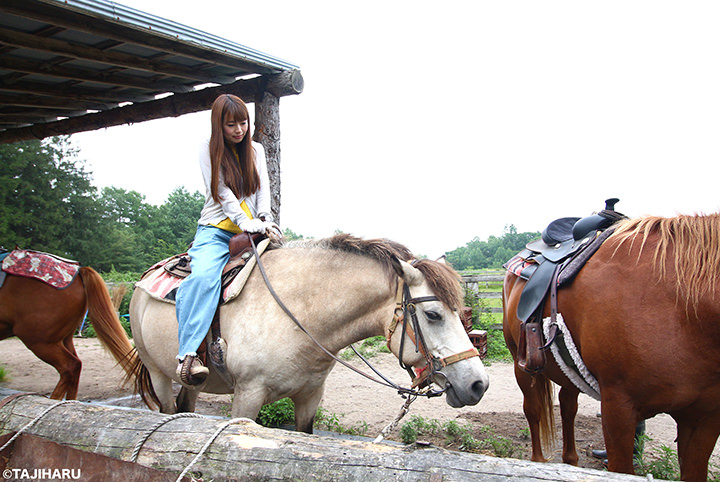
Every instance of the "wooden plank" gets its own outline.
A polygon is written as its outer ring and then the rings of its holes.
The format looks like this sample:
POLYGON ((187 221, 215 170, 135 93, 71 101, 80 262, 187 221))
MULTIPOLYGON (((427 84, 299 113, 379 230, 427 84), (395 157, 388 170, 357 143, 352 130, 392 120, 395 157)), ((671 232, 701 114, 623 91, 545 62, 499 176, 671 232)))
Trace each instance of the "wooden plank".
MULTIPOLYGON (((558 464, 544 464, 450 451, 434 447, 408 446, 331 438, 262 427, 247 419, 177 418, 145 410, 122 409, 76 402, 62 404, 37 395, 26 395, 0 402, 0 436, 20 430, 30 422, 38 421, 24 432, 73 448, 96 453, 122 460, 129 460, 137 443, 144 439, 149 427, 154 429, 139 450, 138 463, 158 469, 180 473, 193 461, 213 435, 218 435, 189 471, 207 480, 295 480, 384 482, 388 480, 411 481, 505 482, 511 480, 519 482, 563 481, 610 482, 640 482, 644 478, 558 464)), ((0 396, 6 396, 10 391, 0 389, 0 396)))

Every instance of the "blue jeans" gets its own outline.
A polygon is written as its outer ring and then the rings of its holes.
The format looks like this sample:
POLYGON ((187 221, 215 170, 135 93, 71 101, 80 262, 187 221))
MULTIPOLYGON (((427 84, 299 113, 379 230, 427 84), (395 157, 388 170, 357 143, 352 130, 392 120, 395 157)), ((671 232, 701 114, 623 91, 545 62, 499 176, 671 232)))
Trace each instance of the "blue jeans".
POLYGON ((221 277, 223 268, 229 259, 229 242, 234 233, 208 225, 199 225, 191 248, 188 252, 191 258, 191 274, 181 282, 176 295, 176 314, 178 322, 178 334, 179 346, 178 359, 182 360, 187 355, 197 355, 197 350, 207 335, 221 295, 221 277))

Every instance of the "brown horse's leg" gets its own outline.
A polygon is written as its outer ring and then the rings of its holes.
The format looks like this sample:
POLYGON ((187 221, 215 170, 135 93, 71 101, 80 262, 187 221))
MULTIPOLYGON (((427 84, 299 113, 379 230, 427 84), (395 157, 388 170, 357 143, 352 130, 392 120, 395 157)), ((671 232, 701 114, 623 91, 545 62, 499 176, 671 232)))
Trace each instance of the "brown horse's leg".
POLYGON ((601 406, 603 432, 608 458, 608 470, 615 472, 634 474, 633 453, 635 428, 638 422, 638 417, 631 408, 628 401, 623 403, 624 395, 619 396, 609 387, 603 387, 601 406))
POLYGON ((574 425, 578 407, 578 391, 567 387, 562 387, 559 393, 560 410, 562 420, 563 448, 562 459, 565 464, 577 465, 579 458, 576 449, 576 445, 574 425))
POLYGON ((541 390, 544 388, 546 381, 545 375, 539 374, 532 376, 520 369, 516 363, 515 368, 515 374, 517 382, 524 396, 523 407, 524 413, 527 420, 530 432, 532 449, 531 460, 535 462, 546 462, 542 448, 542 442, 541 423, 545 415, 543 405, 544 395, 541 390))
POLYGON ((711 422, 704 420, 698 422, 694 420, 692 424, 681 420, 677 422, 678 430, 678 456, 680 464, 681 474, 681 479, 685 481, 707 481, 707 476, 709 459, 715 446, 716 441, 720 433, 720 428, 718 420, 711 422))
POLYGON ((68 349, 65 339, 64 341, 55 344, 41 343, 27 344, 28 348, 39 358, 52 366, 58 371, 60 378, 50 397, 50 398, 59 400, 65 398, 69 400, 77 398, 80 373, 81 373, 82 363, 75 351, 71 340, 70 343, 72 349, 68 349))

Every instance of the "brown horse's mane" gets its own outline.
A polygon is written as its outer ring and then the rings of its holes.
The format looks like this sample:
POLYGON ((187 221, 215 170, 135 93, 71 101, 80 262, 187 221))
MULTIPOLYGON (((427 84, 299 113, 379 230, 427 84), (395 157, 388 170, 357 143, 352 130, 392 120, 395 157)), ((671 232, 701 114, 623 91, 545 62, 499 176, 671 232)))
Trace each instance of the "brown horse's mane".
POLYGON ((409 262, 414 261, 413 266, 421 272, 438 298, 450 308, 459 312, 464 304, 464 298, 458 273, 448 265, 426 259, 416 260, 411 251, 403 245, 394 241, 386 239, 362 239, 345 233, 341 233, 328 238, 283 242, 276 247, 283 248, 317 248, 341 251, 369 257, 378 261, 383 267, 390 277, 401 272, 398 260, 409 262))
POLYGON ((666 278, 668 274, 668 263, 672 263, 672 268, 676 277, 678 297, 684 293, 687 298, 687 303, 696 309, 701 296, 707 293, 713 294, 719 276, 720 256, 720 213, 706 215, 681 215, 671 218, 649 216, 621 221, 615 225, 616 229, 612 236, 618 243, 615 253, 624 242, 629 241, 631 249, 636 242, 640 243, 639 248, 638 261, 651 235, 657 238, 652 260, 661 278, 666 278), (667 259, 671 248, 673 253, 672 259, 667 259))

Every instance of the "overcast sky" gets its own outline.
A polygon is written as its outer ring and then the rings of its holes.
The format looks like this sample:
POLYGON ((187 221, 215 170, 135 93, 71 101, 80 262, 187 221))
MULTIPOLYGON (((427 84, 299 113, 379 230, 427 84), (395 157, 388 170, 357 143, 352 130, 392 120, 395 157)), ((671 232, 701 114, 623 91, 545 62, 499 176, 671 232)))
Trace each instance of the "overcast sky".
MULTIPOLYGON (((619 197, 618 210, 631 216, 712 213, 720 207, 717 163, 720 156, 720 2, 619 1, 362 1, 122 0, 122 4, 226 38, 299 65, 305 80, 305 92, 280 100, 282 143, 282 226, 309 237, 327 236, 338 230, 366 237, 387 237, 408 245, 416 254, 437 257, 478 237, 501 236, 506 225, 515 225, 519 231, 540 231, 555 217, 588 215, 603 208, 606 197, 619 197)), ((196 155, 198 143, 209 135, 209 112, 72 135, 98 186, 114 186, 143 193, 147 201, 159 205, 176 186, 203 191, 196 155)))

